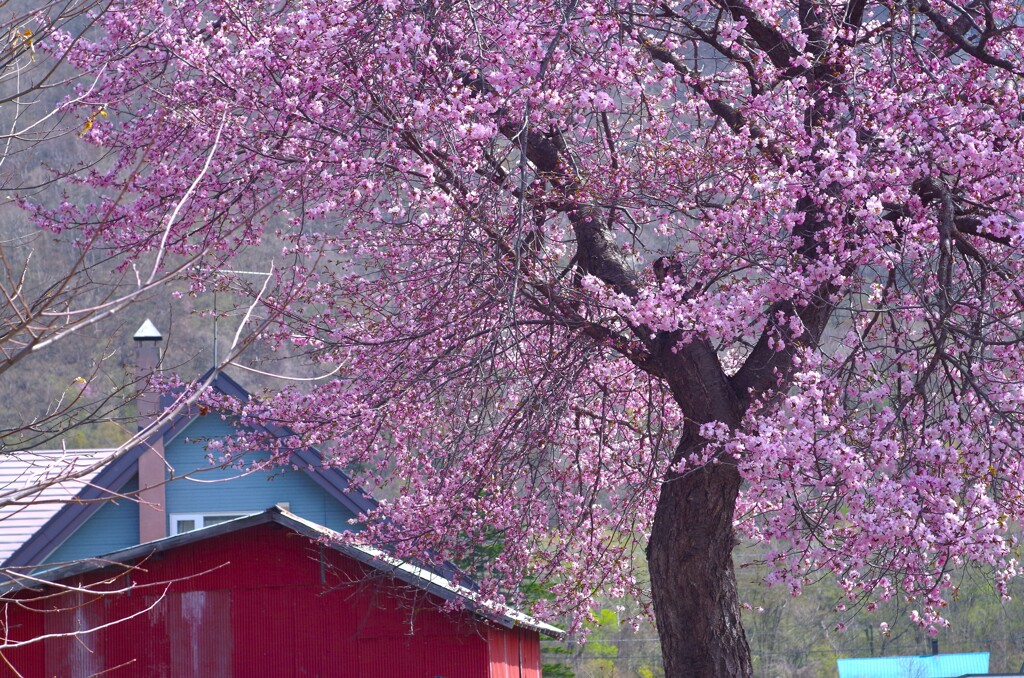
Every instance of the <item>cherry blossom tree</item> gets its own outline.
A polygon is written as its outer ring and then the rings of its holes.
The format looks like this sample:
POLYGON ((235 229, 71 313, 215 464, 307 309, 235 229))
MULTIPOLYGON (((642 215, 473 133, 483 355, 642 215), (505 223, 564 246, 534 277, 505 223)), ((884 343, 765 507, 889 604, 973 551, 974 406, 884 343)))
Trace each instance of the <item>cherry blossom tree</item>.
MULTIPOLYGON (((20 397, 19 391, 29 391, 27 401, 44 392, 38 409, 10 407, 0 417, 0 454, 60 446, 80 428, 106 422, 120 440, 135 434, 134 418, 126 431, 122 421, 124 404, 135 396, 136 384, 127 384, 118 346, 141 321, 136 310, 141 302, 150 302, 181 277, 182 270, 219 271, 225 258, 207 249, 198 249, 188 256, 174 256, 158 242, 144 252, 111 248, 103 231, 104 213, 98 212, 94 225, 64 224, 45 230, 38 229, 19 206, 28 206, 30 212, 103 193, 115 204, 121 197, 88 181, 106 166, 105 151, 81 141, 94 125, 102 125, 109 113, 92 102, 110 62, 96 62, 96 69, 71 67, 68 57, 84 48, 111 5, 101 0, 0 0, 0 378, 5 378, 3 397, 20 397), (73 361, 50 389, 39 360, 73 361), (92 332, 93 345, 75 340, 92 332), (94 343, 104 329, 111 340, 94 343), (110 332, 113 325, 121 321, 121 330, 110 332), (81 360, 72 360, 74 353, 86 354, 81 360)), ((51 480, 64 478, 69 470, 58 464, 48 471, 42 461, 37 464, 51 480)), ((235 355, 249 343, 239 336, 226 352, 235 355)), ((215 276, 221 286, 237 286, 239 276, 215 276)), ((0 506, 7 493, 0 491, 0 506)))
MULTIPOLYGON (((12 527, 28 507, 67 502, 97 471, 117 456, 125 453, 150 434, 131 431, 118 449, 92 450, 31 449, 61 447, 81 428, 115 421, 137 390, 131 380, 117 379, 122 367, 109 368, 117 351, 105 351, 101 341, 82 372, 60 375, 63 381, 50 391, 38 368, 40 356, 59 363, 63 356, 56 352, 105 321, 112 321, 176 277, 175 270, 186 264, 180 259, 172 266, 153 266, 144 281, 131 266, 118 268, 125 255, 107 247, 105 239, 68 230, 68 236, 77 238, 76 247, 61 248, 48 241, 48 234, 33 227, 16 204, 20 199, 47 205, 58 185, 78 168, 94 163, 99 155, 76 140, 81 130, 106 114, 97 108, 82 123, 76 108, 88 99, 98 83, 95 72, 69 67, 67 58, 108 7, 102 0, 0 0, 0 293, 0 379, 4 379, 4 410, 0 424, 0 463, 6 465, 0 483, 0 528, 23 534, 24 524, 12 527), (30 416, 19 418, 18 407, 43 391, 47 402, 30 416), (26 374, 31 388, 17 389, 17 382, 26 374)), ((47 601, 54 610, 67 603, 61 594, 87 598, 120 593, 120 574, 96 585, 53 585, 47 601)), ((25 605, 14 583, 29 587, 42 582, 30 568, 0 567, 0 604, 25 605)), ((97 629, 71 630, 27 637, 3 623, 0 627, 0 653, 59 637, 83 637, 97 629)), ((131 263, 151 262, 159 247, 143 257, 131 252, 131 263)), ((154 423, 156 428, 187 404, 184 400, 154 423)))
MULTIPOLYGON (((36 228, 17 207, 19 200, 48 205, 58 201, 61 187, 74 173, 102 161, 102 153, 83 145, 76 137, 107 113, 98 107, 82 121, 77 112, 98 85, 97 72, 69 67, 67 58, 108 7, 98 0, 0 1, 0 223, 0 378, 6 378, 4 395, 11 398, 18 382, 45 394, 46 403, 24 418, 14 414, 18 407, 7 408, 0 422, 0 454, 57 446, 78 428, 115 420, 134 389, 117 378, 122 366, 108 367, 117 352, 101 345, 74 373, 61 375, 62 383, 48 391, 33 361, 43 356, 59 361, 66 356, 54 354, 77 337, 95 330, 99 324, 113 320, 175 278, 175 270, 188 262, 144 268, 143 264, 153 262, 153 252, 146 261, 133 252, 133 266, 123 266, 125 258, 98 236, 67 229, 68 243, 53 244, 51 235, 36 228)), ((34 459, 25 463, 40 470, 41 481, 0 488, 0 507, 29 502, 40 491, 77 475, 67 466, 34 459)))
MULTIPOLYGON (((769 544, 770 580, 798 593, 808 579, 830 573, 858 605, 906 595, 920 624, 937 633, 945 601, 956 592, 949 571, 969 561, 991 565, 1000 583, 1017 574, 1016 540, 1008 530, 1022 515, 1021 407, 1024 400, 1021 269, 1024 19, 1015 0, 847 0, 519 0, 386 0, 134 0, 115 3, 73 50, 76 66, 101 75, 93 91, 79 93, 82 136, 116 159, 77 179, 107 197, 48 208, 26 204, 43 227, 97 237, 128 257, 167 253, 154 269, 199 252, 232 253, 274 237, 260 312, 280 320, 261 337, 272 346, 298 348, 323 365, 324 380, 233 406, 247 421, 288 423, 296 437, 274 440, 283 463, 292 447, 333 441, 333 463, 360 470, 363 483, 400 487, 368 520, 362 538, 392 542, 398 554, 468 563, 485 594, 504 597, 527 576, 549 586, 535 613, 584 612, 597 590, 650 601, 658 625, 667 676, 750 675, 731 554, 740 534, 769 544), (636 577, 640 558, 646 558, 649 582, 636 577)), ((219 451, 225 458, 262 441, 243 436, 219 451)))

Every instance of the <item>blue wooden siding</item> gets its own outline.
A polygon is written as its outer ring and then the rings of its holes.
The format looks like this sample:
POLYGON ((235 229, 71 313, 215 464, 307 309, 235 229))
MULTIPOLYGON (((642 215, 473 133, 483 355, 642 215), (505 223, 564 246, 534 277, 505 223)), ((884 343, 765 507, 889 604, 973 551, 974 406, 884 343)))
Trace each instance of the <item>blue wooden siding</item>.
MULTIPOLYGON (((348 522, 354 516, 302 471, 289 468, 248 474, 240 470, 211 467, 206 442, 231 434, 233 428, 218 416, 212 414, 197 419, 176 437, 165 449, 166 457, 176 476, 189 475, 168 483, 166 487, 167 535, 170 535, 170 514, 224 513, 247 514, 260 512, 277 504, 287 502, 292 513, 335 530, 342 531, 352 529, 348 522)), ((122 499, 103 506, 45 560, 44 565, 100 555, 139 544, 139 508, 135 501, 122 499)), ((120 491, 127 494, 138 490, 138 480, 136 476, 120 491)), ((265 454, 246 456, 246 463, 267 458, 265 454)))
MULTIPOLYGON (((133 499, 124 498, 111 501, 103 506, 48 557, 43 564, 60 563, 99 555, 138 544, 139 538, 139 506, 133 499)), ((138 478, 134 476, 119 492, 129 496, 138 490, 138 478)))
MULTIPOLYGON (((222 438, 234 430, 219 415, 211 414, 197 419, 166 447, 167 459, 177 475, 196 470, 190 477, 175 480, 166 486, 167 515, 186 513, 256 513, 286 501, 291 512, 314 522, 339 531, 351 529, 347 520, 355 517, 302 471, 289 468, 249 474, 234 468, 212 468, 205 448, 207 441, 222 438)), ((264 455, 246 455, 245 464, 268 457, 264 455)))

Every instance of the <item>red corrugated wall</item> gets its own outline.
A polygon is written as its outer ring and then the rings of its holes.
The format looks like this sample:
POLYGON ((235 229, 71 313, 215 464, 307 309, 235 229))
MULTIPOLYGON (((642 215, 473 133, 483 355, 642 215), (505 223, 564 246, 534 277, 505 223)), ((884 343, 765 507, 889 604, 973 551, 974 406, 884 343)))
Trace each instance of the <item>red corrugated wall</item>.
MULTIPOLYGON (((437 609, 440 601, 422 592, 375 574, 346 557, 277 525, 264 525, 173 549, 139 564, 134 571, 100 586, 109 590, 133 587, 126 592, 104 595, 66 593, 46 598, 26 598, 24 602, 43 613, 8 602, 0 612, 0 634, 19 639, 93 629, 115 620, 127 621, 76 638, 64 637, 4 652, 0 676, 86 676, 103 671, 104 678, 153 677, 194 678, 302 677, 377 678, 539 678, 539 638, 535 632, 495 628, 466 613, 448 614, 437 609), (516 663, 523 656, 523 671, 516 663)), ((67 584, 96 586, 105 576, 95 573, 67 584)))
POLYGON ((541 665, 539 635, 535 632, 519 629, 509 629, 488 627, 489 678, 541 678, 541 665))

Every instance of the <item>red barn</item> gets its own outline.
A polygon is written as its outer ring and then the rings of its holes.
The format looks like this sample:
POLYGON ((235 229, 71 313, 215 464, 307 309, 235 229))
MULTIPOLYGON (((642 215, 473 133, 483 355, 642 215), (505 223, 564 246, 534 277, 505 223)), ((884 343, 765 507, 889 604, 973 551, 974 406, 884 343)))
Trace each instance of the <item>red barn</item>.
POLYGON ((46 571, 37 580, 8 584, 0 622, 3 645, 0 676, 123 677, 227 677, 442 678, 540 678, 539 634, 560 637, 561 631, 515 611, 502 610, 478 600, 474 593, 436 574, 395 559, 373 548, 341 544, 334 532, 282 510, 271 510, 46 571), (441 608, 453 600, 465 606, 455 612, 441 608))

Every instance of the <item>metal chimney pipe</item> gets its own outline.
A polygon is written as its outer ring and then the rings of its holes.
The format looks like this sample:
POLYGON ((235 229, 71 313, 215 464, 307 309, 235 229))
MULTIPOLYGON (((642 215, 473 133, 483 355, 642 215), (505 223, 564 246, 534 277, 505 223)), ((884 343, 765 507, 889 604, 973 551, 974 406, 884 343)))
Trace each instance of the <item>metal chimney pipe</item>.
POLYGON ((931 651, 932 655, 939 655, 938 641, 935 637, 931 641, 931 651))
MULTIPOLYGON (((167 537, 166 496, 165 484, 167 480, 163 438, 151 436, 143 443, 147 448, 138 459, 139 504, 139 542, 143 543, 167 537)), ((136 382, 140 390, 137 400, 137 423, 139 432, 146 429, 158 418, 160 411, 160 395, 150 383, 159 370, 161 354, 160 347, 162 336, 153 323, 147 318, 132 338, 137 343, 136 382)))
POLYGON ((140 392, 137 399, 137 424, 140 432, 155 420, 159 412, 159 395, 150 385, 151 378, 158 372, 161 355, 160 344, 162 336, 150 319, 146 320, 133 336, 136 346, 136 363, 135 376, 137 386, 140 392))

